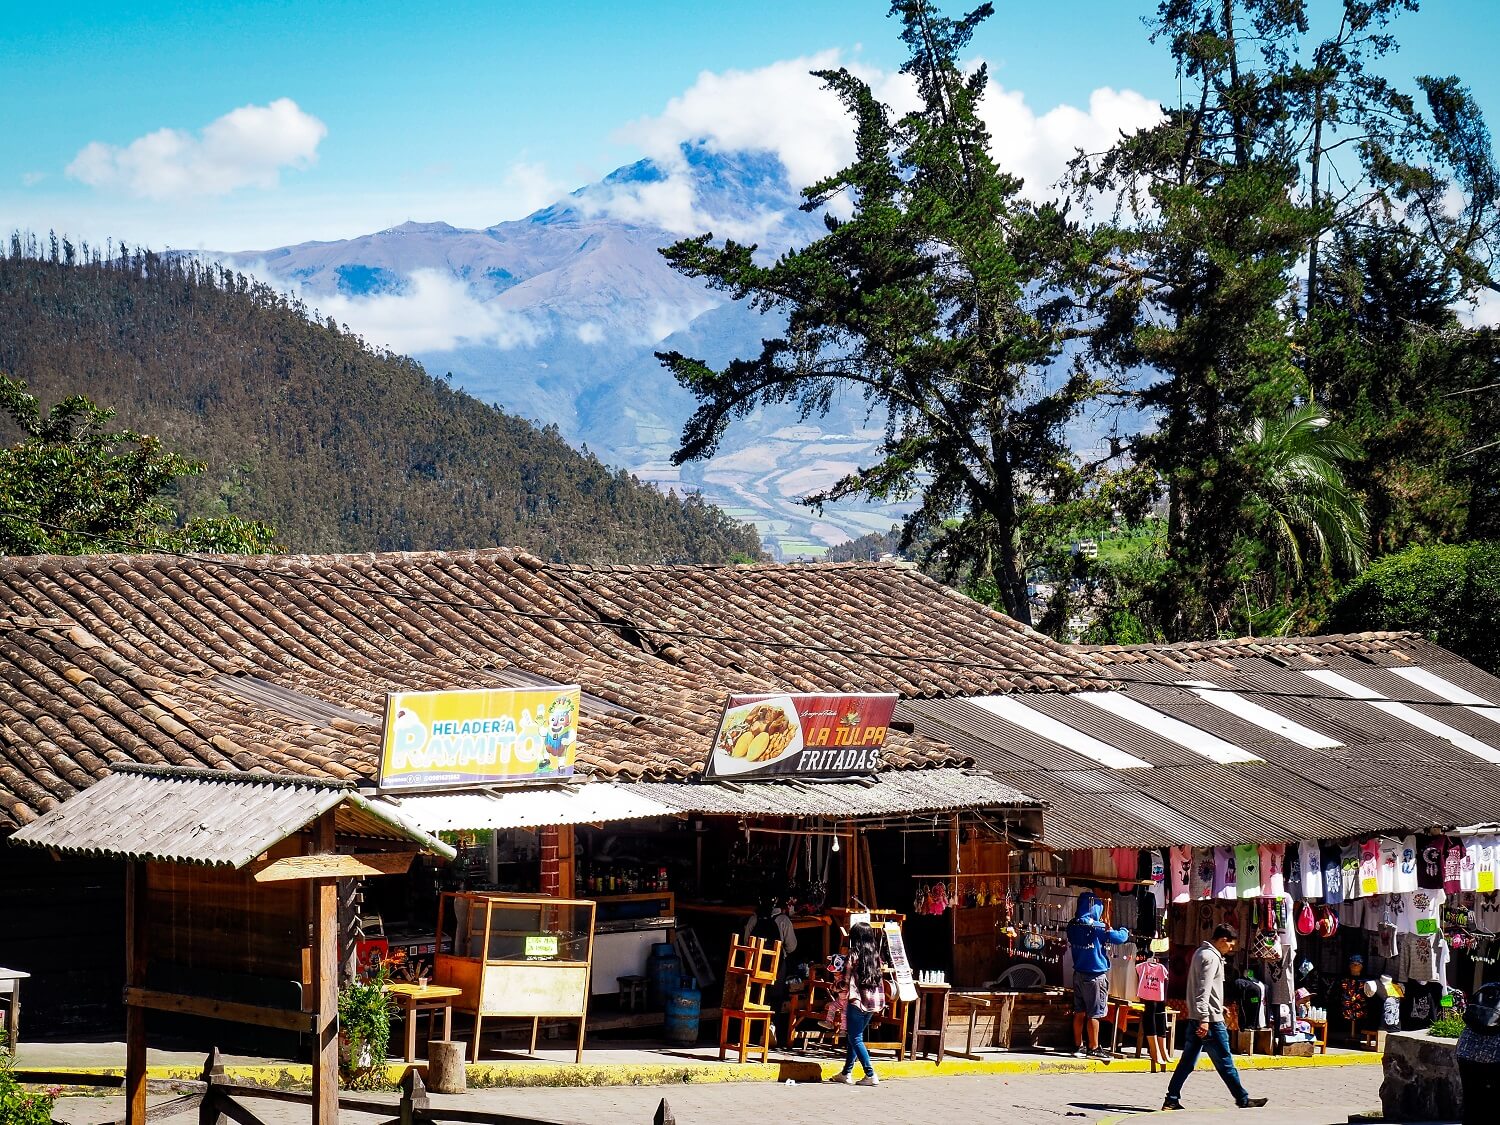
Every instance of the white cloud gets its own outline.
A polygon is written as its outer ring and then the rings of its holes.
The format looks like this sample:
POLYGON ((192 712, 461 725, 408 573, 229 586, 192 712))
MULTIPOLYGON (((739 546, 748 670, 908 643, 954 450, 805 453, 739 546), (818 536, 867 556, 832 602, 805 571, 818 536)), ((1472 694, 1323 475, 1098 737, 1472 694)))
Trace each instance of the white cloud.
MULTIPOLYGON (((481 300, 462 282, 437 270, 424 269, 412 272, 402 291, 362 297, 339 295, 301 295, 321 318, 331 317, 363 336, 369 343, 406 354, 449 350, 464 345, 488 345, 503 349, 537 342, 544 331, 526 317, 481 300)), ((279 288, 285 283, 272 281, 279 288)))
MULTIPOLYGON (((627 185, 585 199, 586 205, 627 221, 652 222, 676 234, 707 230, 737 238, 758 238, 775 229, 779 216, 770 212, 749 218, 706 215, 701 209, 680 151, 683 144, 701 144, 714 152, 759 151, 774 153, 785 167, 791 184, 798 189, 838 170, 854 157, 851 121, 839 99, 809 72, 843 65, 870 85, 876 96, 898 114, 916 108, 919 101, 910 77, 846 61, 834 50, 746 71, 702 72, 689 90, 671 100, 660 115, 634 122, 620 131, 620 139, 636 144, 668 173, 665 181, 627 185)), ((1086 109, 1063 104, 1039 115, 1018 91, 1008 91, 991 81, 981 111, 992 135, 992 149, 1002 168, 1025 179, 1025 193, 1034 198, 1051 197, 1075 150, 1098 151, 1126 132, 1152 125, 1162 118, 1159 104, 1131 90, 1096 89, 1086 109)))
POLYGON ((591 345, 600 343, 604 340, 605 334, 604 327, 596 321, 587 321, 574 328, 574 334, 580 342, 591 345))
POLYGON ((207 125, 198 135, 166 127, 140 137, 122 147, 95 140, 82 149, 65 170, 70 177, 97 188, 120 190, 135 196, 159 201, 223 195, 243 187, 276 188, 282 168, 305 168, 313 162, 327 129, 321 120, 301 110, 290 98, 280 98, 264 106, 248 105, 233 110, 207 125))
POLYGON ((1459 317, 1472 327, 1500 327, 1500 294, 1488 289, 1481 289, 1476 295, 1472 303, 1459 306, 1459 317))
POLYGON ((38 171, 29 171, 21 175, 21 182, 24 187, 32 187, 46 179, 46 173, 38 171))

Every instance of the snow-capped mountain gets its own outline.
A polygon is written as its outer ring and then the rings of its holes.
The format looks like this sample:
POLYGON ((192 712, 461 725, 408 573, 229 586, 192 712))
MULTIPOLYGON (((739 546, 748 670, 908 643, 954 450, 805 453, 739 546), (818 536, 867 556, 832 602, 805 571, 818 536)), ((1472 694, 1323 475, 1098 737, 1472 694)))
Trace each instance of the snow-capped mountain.
POLYGON ((802 212, 778 159, 768 154, 720 154, 686 146, 676 168, 641 160, 525 218, 474 231, 438 222, 413 222, 345 241, 311 243, 231 255, 233 261, 298 289, 310 304, 381 344, 412 353, 434 373, 451 372, 455 384, 514 413, 557 426, 565 438, 664 487, 698 489, 733 515, 756 522, 769 545, 785 557, 820 553, 821 548, 872 529, 885 530, 901 516, 898 506, 839 505, 816 517, 796 499, 833 481, 870 456, 882 427, 856 396, 825 418, 798 422, 793 410, 766 411, 734 425, 716 458, 677 469, 668 461, 694 403, 652 356, 656 350, 679 350, 716 363, 755 353, 776 325, 673 271, 657 251, 686 233, 706 232, 758 243, 768 255, 817 237, 822 219, 802 212))

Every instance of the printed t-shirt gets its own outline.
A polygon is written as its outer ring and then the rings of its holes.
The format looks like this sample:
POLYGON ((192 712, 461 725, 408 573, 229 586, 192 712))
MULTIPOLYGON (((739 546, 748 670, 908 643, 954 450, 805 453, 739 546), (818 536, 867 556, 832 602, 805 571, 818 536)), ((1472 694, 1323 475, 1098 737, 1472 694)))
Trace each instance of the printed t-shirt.
POLYGON ((1169 853, 1169 873, 1171 900, 1173 904, 1182 904, 1191 900, 1191 884, 1193 860, 1192 849, 1186 846, 1173 846, 1169 853))
POLYGON ((1444 889, 1444 856, 1441 836, 1423 835, 1417 837, 1417 885, 1419 889, 1435 890, 1444 889))
POLYGON ((1491 934, 1500 933, 1500 894, 1486 894, 1478 896, 1473 916, 1475 928, 1481 932, 1491 934))
POLYGON ((1295 899, 1300 901, 1305 897, 1303 892, 1302 859, 1300 848, 1297 843, 1292 843, 1285 851, 1285 877, 1284 890, 1295 899))
POLYGON ((1261 897, 1274 898, 1284 893, 1283 863, 1284 846, 1279 844, 1259 846, 1260 876, 1260 885, 1259 892, 1261 897))
POLYGON ((1493 836, 1480 837, 1475 866, 1476 870, 1476 891, 1482 894, 1494 893, 1497 889, 1496 874, 1497 861, 1500 857, 1496 854, 1500 847, 1500 842, 1493 836))
POLYGON ((1440 890, 1421 889, 1400 896, 1403 906, 1399 919, 1400 930, 1404 933, 1431 936, 1437 934, 1440 928, 1440 912, 1447 895, 1440 890))
POLYGON ((1137 985, 1137 997, 1142 1000, 1155 1001, 1164 1001, 1168 976, 1168 970, 1166 965, 1157 960, 1149 960, 1136 965, 1137 985))
POLYGON ((1379 866, 1377 870, 1377 894, 1391 894, 1395 892, 1402 851, 1402 842, 1398 839, 1390 837, 1380 837, 1378 841, 1379 845, 1379 866))
POLYGON ((1357 894, 1361 897, 1367 897, 1379 893, 1379 880, 1381 864, 1381 840, 1372 838, 1357 847, 1357 894))
POLYGON ((1342 849, 1340 858, 1342 895, 1345 902, 1361 897, 1360 877, 1361 857, 1361 849, 1359 844, 1349 844, 1342 849))
POLYGON ((1346 898, 1337 907, 1340 926, 1344 928, 1363 929, 1366 924, 1366 907, 1367 899, 1351 898, 1346 898))
POLYGON ((1419 863, 1416 838, 1413 834, 1399 840, 1400 848, 1392 893, 1400 894, 1414 892, 1417 888, 1418 869, 1419 863))
POLYGON ((1239 899, 1250 899, 1259 896, 1261 890, 1260 861, 1259 848, 1253 844, 1236 845, 1234 852, 1234 861, 1236 892, 1239 899))
POLYGON ((1319 844, 1315 841, 1303 840, 1298 845, 1302 873, 1301 896, 1304 900, 1317 900, 1324 898, 1323 874, 1319 844))
POLYGON ((1222 899, 1233 899, 1237 898, 1235 867, 1235 859, 1232 849, 1217 846, 1214 850, 1214 870, 1213 883, 1214 897, 1222 899))
POLYGON ((1460 886, 1463 891, 1476 891, 1478 886, 1477 879, 1477 874, 1482 842, 1477 838, 1471 837, 1464 843, 1462 859, 1460 865, 1460 886))
POLYGON ((1342 849, 1335 844, 1321 846, 1320 852, 1322 859, 1324 896, 1327 903, 1334 906, 1342 901, 1342 849))
POLYGON ((1159 850, 1152 850, 1149 854, 1151 884, 1150 889, 1153 900, 1158 910, 1164 909, 1166 904, 1166 867, 1163 852, 1159 850))
POLYGON ((1214 894, 1216 881, 1216 853, 1213 849, 1199 848, 1193 850, 1192 857, 1190 893, 1193 901, 1200 901, 1212 898, 1214 894))
POLYGON ((1443 890, 1450 895, 1462 892, 1462 872, 1464 860, 1464 847, 1457 839, 1448 842, 1444 855, 1444 873, 1443 890))

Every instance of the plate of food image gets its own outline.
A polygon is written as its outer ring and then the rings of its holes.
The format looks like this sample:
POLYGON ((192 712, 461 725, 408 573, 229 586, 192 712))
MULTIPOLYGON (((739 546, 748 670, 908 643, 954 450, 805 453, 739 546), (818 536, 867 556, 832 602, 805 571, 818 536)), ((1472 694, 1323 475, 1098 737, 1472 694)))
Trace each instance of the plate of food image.
POLYGON ((749 773, 789 759, 803 748, 801 725, 793 701, 783 695, 731 708, 726 712, 714 750, 714 773, 718 775, 749 773))

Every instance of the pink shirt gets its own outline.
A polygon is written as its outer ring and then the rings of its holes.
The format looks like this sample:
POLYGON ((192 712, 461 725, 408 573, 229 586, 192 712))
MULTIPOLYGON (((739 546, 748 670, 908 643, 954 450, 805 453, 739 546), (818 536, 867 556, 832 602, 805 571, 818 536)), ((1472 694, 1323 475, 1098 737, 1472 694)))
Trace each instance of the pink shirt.
POLYGON ((1166 965, 1158 961, 1148 960, 1137 965, 1135 970, 1138 979, 1137 993, 1138 999, 1150 1001, 1164 1001, 1168 974, 1166 965))

